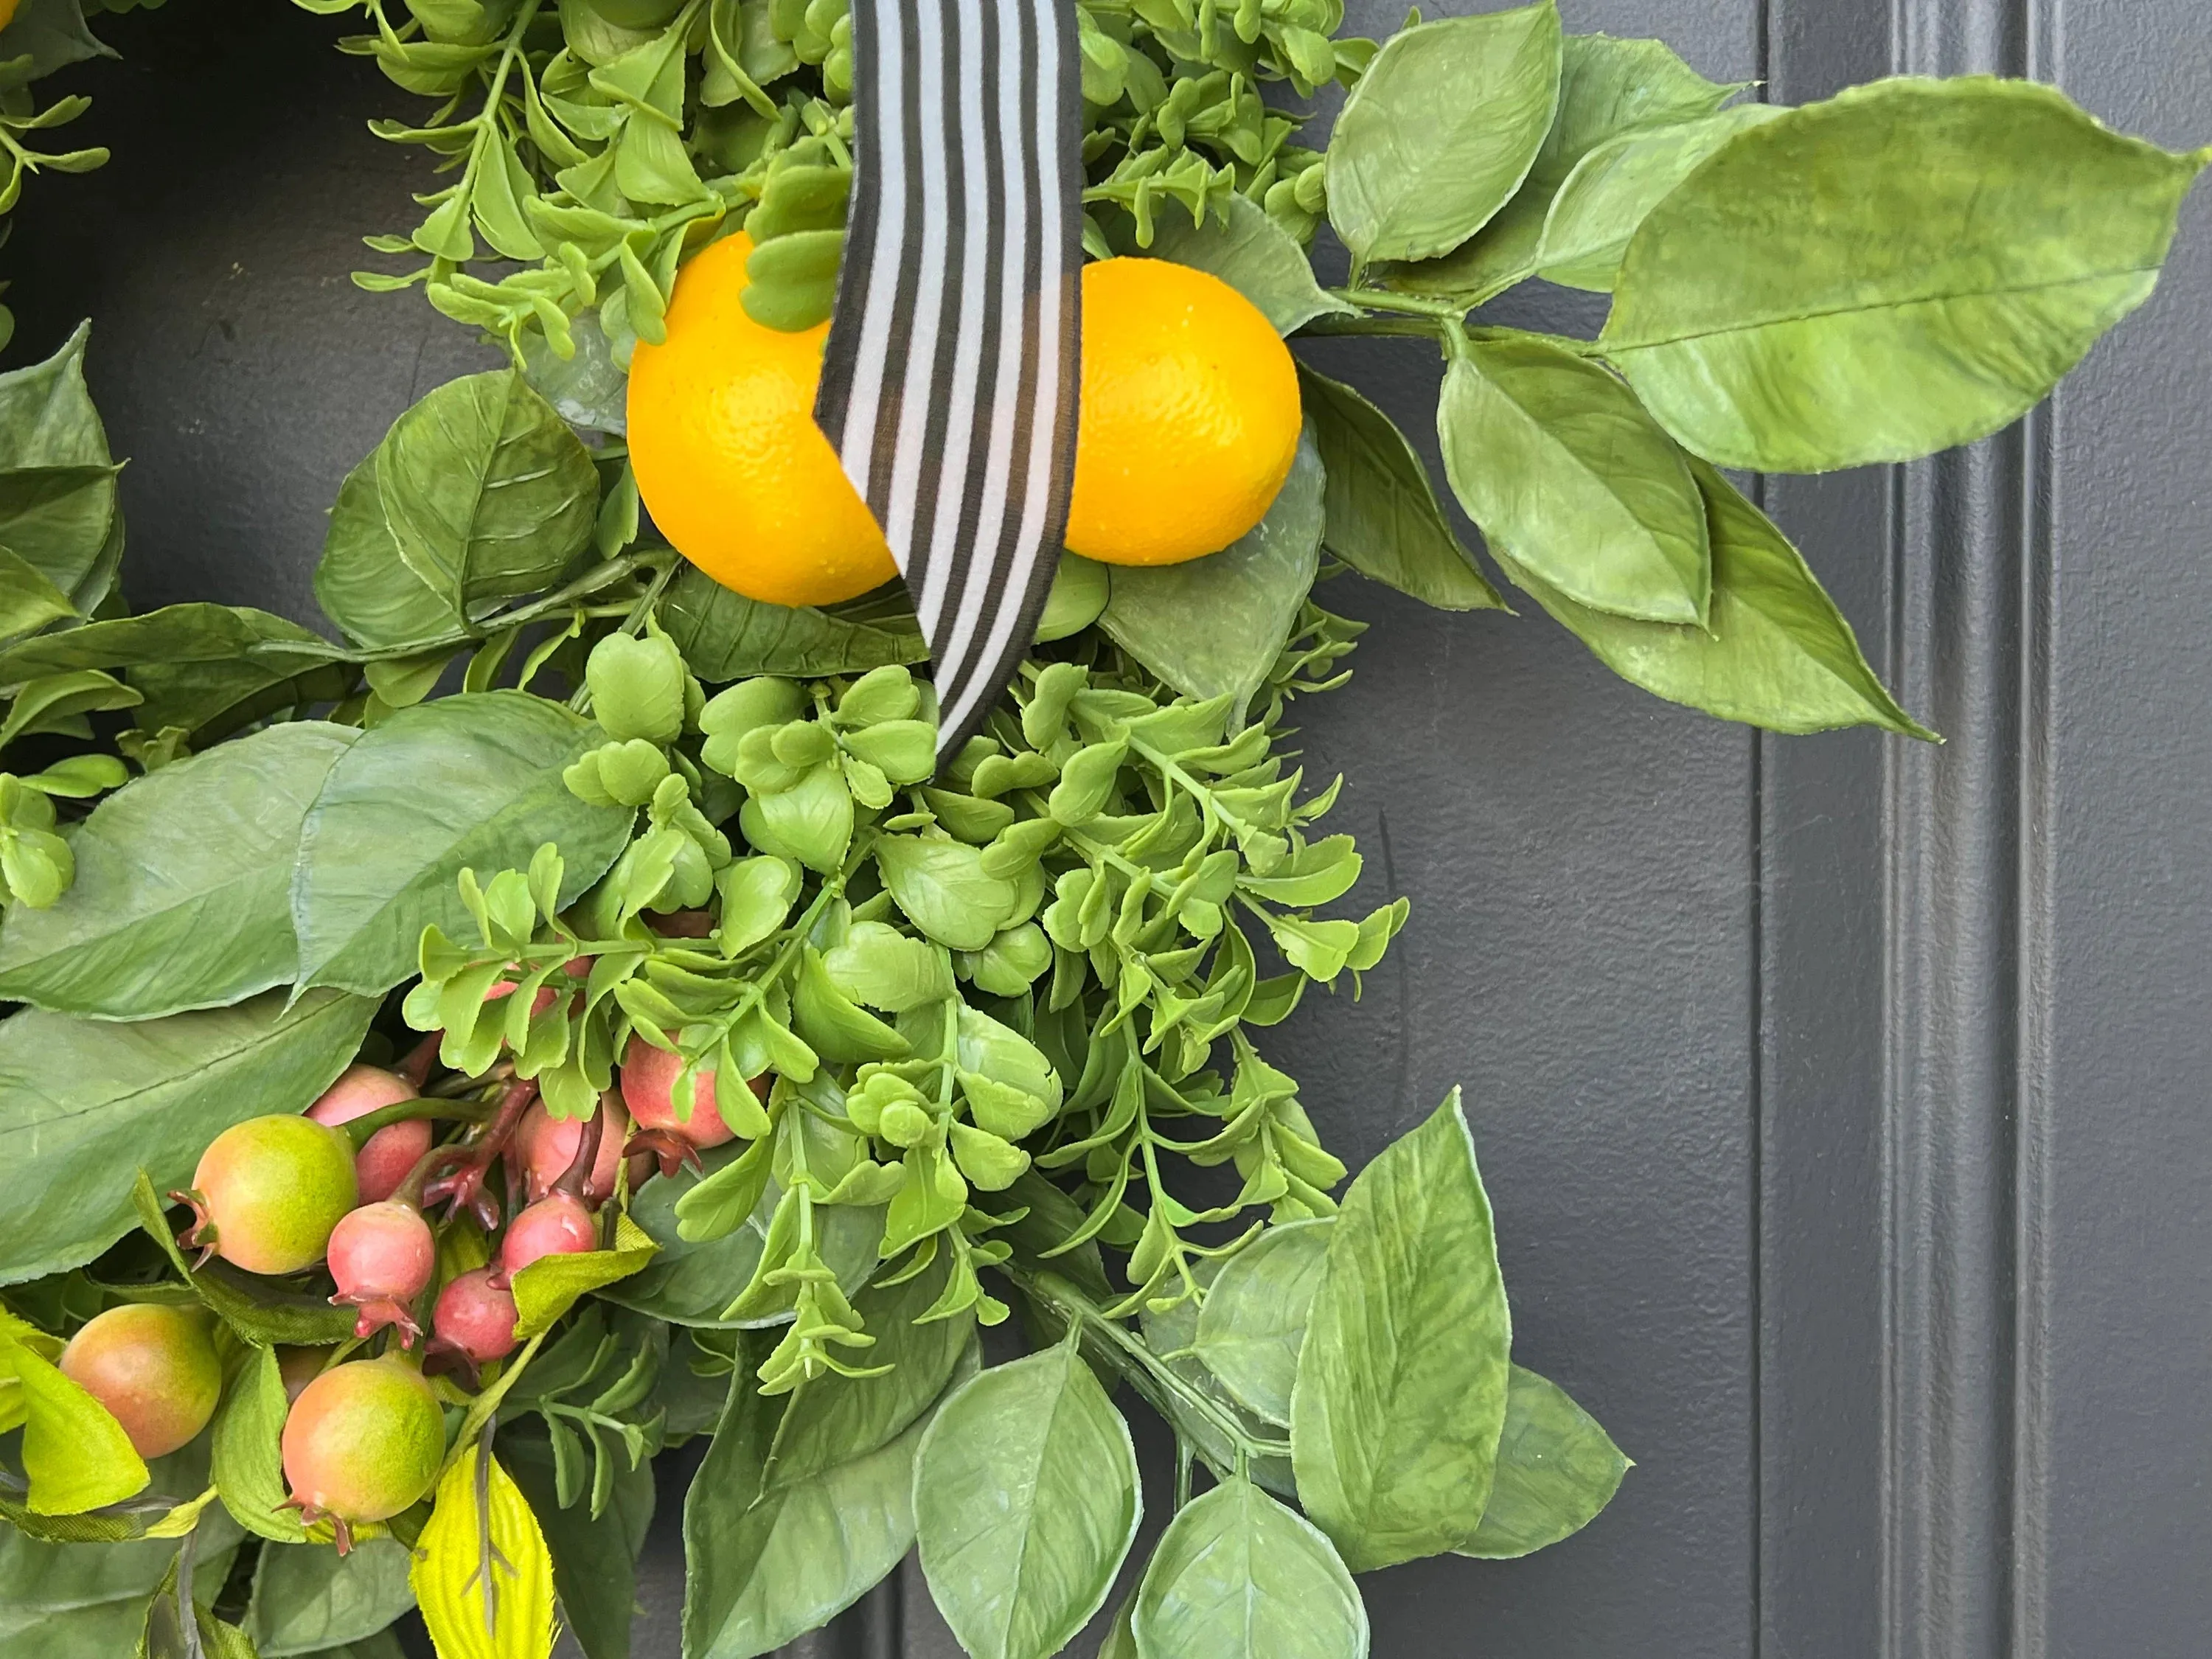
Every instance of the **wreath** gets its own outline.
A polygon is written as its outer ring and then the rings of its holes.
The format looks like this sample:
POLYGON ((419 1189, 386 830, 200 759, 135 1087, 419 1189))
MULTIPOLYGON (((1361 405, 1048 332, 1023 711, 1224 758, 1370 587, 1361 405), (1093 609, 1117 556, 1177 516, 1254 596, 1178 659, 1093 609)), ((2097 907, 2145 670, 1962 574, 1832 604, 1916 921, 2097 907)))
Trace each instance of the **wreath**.
MULTIPOLYGON (((1703 77, 1660 42, 1564 34, 1553 1, 1345 40, 1339 0, 1079 0, 1085 419, 1067 542, 1027 660, 975 734, 942 757, 925 635, 870 517, 808 419, 854 193, 854 19, 837 0, 305 0, 370 25, 341 44, 431 106, 376 132, 428 152, 443 182, 360 286, 422 296, 510 355, 407 409, 340 489, 315 581, 334 639, 245 606, 126 606, 115 464, 82 376, 88 335, 0 381, 0 1626, 56 1653, 388 1655, 412 1606, 447 1658, 544 1659, 563 1623, 593 1659, 625 1656, 656 1451, 703 1442, 684 1511, 686 1656, 766 1654, 850 1607, 915 1547, 939 1610, 977 1659, 1046 1659, 1108 1609, 1116 1659, 1355 1659, 1369 1644, 1355 1573, 1434 1553, 1517 1558, 1588 1525, 1630 1466, 1594 1418, 1517 1354, 1468 1117, 1456 1093, 1349 1181, 1265 1047, 1313 985, 1354 994, 1407 920, 1406 902, 1337 915, 1363 864, 1291 746, 1298 702, 1341 686, 1359 629, 1322 601, 1350 573, 1452 611, 1508 610, 1389 416, 1290 356, 1286 337, 1415 336, 1443 356, 1437 428, 1447 481, 1506 581, 1632 683, 1718 717, 1795 733, 1865 724, 1929 738, 1884 688, 1803 558, 1723 471, 1814 471, 1932 453, 2016 419, 2152 289, 2186 191, 2206 161, 2110 132, 2051 88, 1991 78, 1888 80, 1790 110, 1703 77), (1478 308, 1530 278, 1612 295, 1594 339, 1491 325, 1478 308), (1170 1522, 1146 1563, 1128 1560, 1146 1503, 1121 1388, 1173 1435, 1170 1522), (1345 94, 1325 147, 1298 143, 1314 98, 1345 94)), ((96 51, 75 0, 0 1, 0 133, 10 177, 106 159, 26 148, 84 100, 33 105, 29 82, 96 51)))

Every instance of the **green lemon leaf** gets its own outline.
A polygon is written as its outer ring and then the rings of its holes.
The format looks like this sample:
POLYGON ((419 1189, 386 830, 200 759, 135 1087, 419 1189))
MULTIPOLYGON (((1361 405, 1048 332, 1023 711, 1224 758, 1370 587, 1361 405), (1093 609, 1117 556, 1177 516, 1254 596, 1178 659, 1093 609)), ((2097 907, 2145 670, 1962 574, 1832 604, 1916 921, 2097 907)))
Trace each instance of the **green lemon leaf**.
POLYGON ((18 467, 107 466, 112 459, 102 424, 85 383, 83 367, 91 325, 83 322, 53 356, 41 362, 0 374, 0 452, 18 467))
POLYGON ((808 678, 862 672, 881 666, 926 661, 928 649, 904 596, 878 603, 872 597, 830 609, 784 607, 753 600, 720 586, 696 568, 686 567, 672 585, 659 608, 660 622, 699 678, 714 684, 763 673, 808 678))
POLYGON ((1333 131, 1325 163, 1329 220, 1357 261, 1419 260, 1448 252, 1480 229, 1520 187, 1549 131, 1559 100, 1563 52, 1561 25, 1554 2, 1407 27, 1386 41, 1347 100, 1333 131))
POLYGON ((589 541, 598 509, 598 478, 588 453, 556 410, 513 368, 465 377, 435 389, 399 417, 376 453, 375 477, 384 513, 401 557, 427 587, 455 611, 464 611, 473 602, 514 597, 546 586, 589 541))
POLYGON ((515 1335, 525 1340, 550 1328, 583 1296, 635 1274, 650 1261, 659 1246, 624 1213, 617 1217, 615 1242, 612 1249, 543 1257, 518 1271, 513 1278, 512 1289, 518 1312, 515 1335))
POLYGON ((362 1539, 345 1556, 321 1544, 264 1547, 255 1577, 245 1627, 260 1659, 313 1655, 376 1635, 414 1605, 408 1581, 410 1557, 407 1547, 389 1537, 362 1539))
POLYGON ((304 823, 291 900, 302 981, 380 993, 417 971, 420 939, 431 924, 453 935, 474 936, 456 882, 463 867, 489 872, 527 866, 538 846, 555 842, 565 860, 559 903, 570 904, 605 871, 627 842, 630 811, 586 804, 567 789, 562 770, 602 740, 599 728, 557 704, 517 691, 496 691, 446 697, 398 713, 362 737, 337 763, 304 823))
POLYGON ((0 721, 0 749, 20 736, 45 732, 89 734, 76 717, 92 712, 131 708, 142 702, 141 695, 103 672, 87 670, 43 677, 30 682, 20 689, 4 721, 0 721))
POLYGON ((922 1437, 915 1470, 914 1502, 921 1566, 939 1609, 972 1659, 1043 1659, 1060 1651, 1101 1607, 1134 1537, 1142 1508, 1134 1451, 1128 1428, 1076 1349, 1065 1343, 978 1375, 949 1396, 922 1437))
POLYGON ((1307 252, 1260 204, 1242 195, 1233 194, 1218 203, 1203 226, 1182 213, 1169 212, 1159 222, 1148 255, 1200 269, 1229 283, 1264 313, 1280 334, 1288 335, 1320 315, 1355 313, 1352 306, 1326 293, 1316 282, 1307 252))
POLYGON ((31 632, 53 621, 76 617, 78 614, 67 592, 56 586, 42 572, 5 547, 0 545, 0 638, 31 632))
POLYGON ((138 1659, 258 1659, 244 1631, 214 1614, 208 1604, 213 1596, 199 1582, 197 1544, 188 1542, 176 1555, 146 1610, 137 1651, 138 1659), (188 1562, 195 1569, 189 1598, 180 1593, 180 1578, 188 1562))
POLYGON ((1231 1477, 1180 1510, 1157 1546, 1136 1596, 1130 1621, 1135 1651, 1146 1659, 1364 1659, 1369 1650, 1369 1624, 1358 1591, 1342 1559, 1321 1530, 1246 1480, 1231 1477))
POLYGON ((75 592, 93 572, 109 538, 117 513, 116 469, 106 465, 34 467, 19 465, 0 471, 0 542, 53 586, 66 593, 75 592))
POLYGON ((137 1019, 233 1002, 293 978, 297 963, 289 895, 301 822, 334 763, 359 734, 321 721, 300 721, 274 726, 148 775, 102 801, 70 842, 78 876, 70 891, 50 909, 17 913, 0 937, 0 997, 64 1012, 137 1019))
MULTIPOLYGON (((745 1659, 775 1651, 848 1607, 896 1567, 915 1542, 915 1454, 934 1417, 922 1414, 878 1448, 771 1487, 763 1482, 781 1423, 779 1402, 742 1385, 736 1389, 685 1504, 685 1541, 690 1591, 684 1606, 684 1650, 690 1659, 745 1659)), ((980 1356, 975 1342, 965 1339, 956 1352, 954 1389, 979 1370, 980 1356)))
POLYGON ((1598 291, 1611 291, 1631 237, 1650 211, 1702 162, 1741 131, 1776 118, 1784 112, 1774 106, 1753 103, 1723 111, 1700 119, 1650 131, 1630 131, 1598 146, 1583 157, 1553 201, 1536 257, 1541 276, 1556 283, 1598 291))
POLYGON ((191 603, 36 636, 0 653, 0 686, 17 684, 36 677, 84 669, 125 669, 132 687, 145 698, 136 719, 149 732, 173 725, 184 728, 195 747, 279 709, 345 695, 349 684, 348 671, 331 660, 327 641, 282 617, 246 608, 191 603))
POLYGON ((1654 415, 1689 448, 1721 465, 1799 473, 1910 459, 1983 437, 2039 402, 2106 330, 2148 297, 2172 239, 2180 202, 2212 151, 2181 156, 2106 130, 2051 88, 1970 76, 1946 82, 1904 77, 1862 87, 1738 133, 1645 217, 1628 246, 1600 344, 1654 415))
POLYGON ((1516 1364, 1511 1370, 1505 1416, 1490 1498, 1480 1527, 1455 1553, 1481 1559, 1516 1559, 1557 1542, 1588 1524, 1609 1502, 1631 1464, 1595 1420, 1556 1384, 1516 1364))
POLYGON ((28 1482, 27 1509, 35 1515, 73 1515, 127 1499, 146 1488, 151 1476, 121 1425, 106 1408, 5 1326, 0 1326, 0 1367, 16 1377, 25 1414, 19 1455, 28 1482))
POLYGON ((252 1116, 302 1111, 353 1059, 376 1005, 374 1000, 326 992, 307 995, 289 1008, 277 993, 230 1007, 120 1025, 27 1010, 0 1024, 0 1161, 13 1176, 0 1200, 0 1283, 20 1282, 87 1262, 138 1224, 131 1194, 142 1167, 161 1191, 186 1185, 204 1146, 220 1130, 252 1116))
POLYGON ((407 564, 386 515, 378 481, 379 452, 374 452, 349 473, 341 484, 313 581, 317 599, 326 615, 353 640, 371 647, 398 645, 432 637, 453 629, 463 621, 461 611, 407 564))
POLYGON ((1808 732, 1867 724, 1932 741, 1935 736, 1901 709, 1866 662, 1849 624, 1779 529, 1705 463, 1692 461, 1692 472, 1707 502, 1713 562, 1713 592, 1708 630, 1610 617, 1577 605, 1517 565, 1506 550, 1495 550, 1506 573, 1615 672, 1656 695, 1725 718, 1786 732, 1808 732))
POLYGON ((1638 404, 1634 395, 1604 368, 1540 340, 1530 337, 1476 342, 1448 369, 1437 416, 1447 474, 1460 501, 1491 544, 1555 589, 1588 608, 1650 621, 1703 624, 1710 602, 1711 559, 1705 509, 1683 453, 1638 404))
POLYGON ((1334 1222, 1299 1358, 1291 1408, 1292 1455, 1300 1501, 1358 1571, 1448 1551, 1475 1533, 1488 1498, 1508 1393, 1510 1319, 1497 1261, 1492 1214, 1456 1089, 1427 1121, 1384 1150, 1354 1181, 1334 1222))
POLYGON ((1261 523, 1223 552, 1167 567, 1113 568, 1109 601, 1098 623, 1114 641, 1176 690, 1202 700, 1226 694, 1235 698, 1234 721, 1241 723, 1246 704, 1266 678, 1316 574, 1325 519, 1326 474, 1310 422, 1287 479, 1261 523))
POLYGON ((282 1470, 280 1436, 289 1407, 276 1356, 270 1347, 249 1346, 232 1364, 225 1393, 211 1426, 212 1475, 225 1510, 244 1529, 279 1545, 307 1544, 311 1536, 296 1510, 284 1508, 288 1494, 282 1470))
POLYGON ((1288 1426, 1298 1358, 1313 1297, 1321 1281, 1333 1219, 1319 1219, 1273 1225, 1228 1261, 1207 1294, 1198 1323, 1194 1350, 1240 1403, 1269 1422, 1288 1426))
POLYGON ((886 888, 908 919, 930 939, 955 950, 977 951, 988 945, 1015 908, 1019 891, 1014 882, 989 875, 983 870, 981 851, 963 842, 890 835, 876 844, 876 858, 886 888))
POLYGON ((1453 295, 1474 304, 1534 273, 1549 207, 1582 159, 1594 149, 1624 134, 1650 131, 1709 115, 1743 88, 1707 81, 1662 41, 1592 34, 1565 37, 1558 112, 1525 181, 1476 237, 1442 258, 1391 270, 1389 285, 1410 291, 1453 295))
POLYGON ((1324 547, 1360 574, 1441 610, 1505 609, 1504 600, 1482 573, 1446 520, 1425 467, 1396 424, 1354 389, 1299 365, 1302 398, 1326 474, 1324 547))
MULTIPOLYGON (((546 1439, 503 1430, 499 1445, 502 1461, 538 1517, 552 1560, 555 1586, 562 1617, 588 1659, 628 1659, 637 1600, 636 1565, 654 1510, 655 1486, 650 1461, 631 1466, 625 1457, 605 1461, 612 1474, 603 1507, 580 1501, 561 1506, 556 1453, 546 1439)), ((672 1355, 669 1365, 684 1364, 672 1355)))
POLYGON ((416 1543, 410 1575, 411 1588, 441 1659, 550 1659, 555 1634, 553 1571, 547 1546, 532 1507, 495 1457, 487 1439, 457 1460, 439 1482, 434 1510, 416 1543))

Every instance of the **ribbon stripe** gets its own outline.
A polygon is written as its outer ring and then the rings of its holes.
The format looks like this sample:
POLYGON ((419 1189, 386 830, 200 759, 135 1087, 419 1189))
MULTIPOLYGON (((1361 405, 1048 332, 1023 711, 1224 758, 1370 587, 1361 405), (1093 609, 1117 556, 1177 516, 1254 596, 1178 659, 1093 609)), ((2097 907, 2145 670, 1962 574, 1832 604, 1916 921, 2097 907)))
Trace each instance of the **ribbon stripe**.
POLYGON ((846 474, 878 519, 908 586, 935 662, 941 758, 954 752, 983 722, 1031 640, 1056 568, 1073 483, 1079 381, 1080 82, 1073 9, 1055 0, 860 0, 854 7, 855 168, 846 247, 815 413, 846 474))

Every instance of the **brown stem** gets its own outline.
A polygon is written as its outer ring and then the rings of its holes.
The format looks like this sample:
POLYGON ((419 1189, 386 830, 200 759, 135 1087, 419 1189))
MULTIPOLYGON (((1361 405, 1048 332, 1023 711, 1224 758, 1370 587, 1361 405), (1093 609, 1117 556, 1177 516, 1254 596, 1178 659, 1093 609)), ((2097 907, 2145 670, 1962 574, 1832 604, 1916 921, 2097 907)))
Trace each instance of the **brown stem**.
POLYGON ((422 1200, 426 1206, 450 1201, 449 1220, 465 1210, 471 1212, 488 1233, 498 1226, 501 1214, 498 1201, 483 1190, 491 1166, 508 1147, 523 1116, 537 1094, 537 1085, 528 1079, 511 1083, 488 1124, 479 1133, 457 1149, 461 1159, 456 1167, 424 1184, 422 1200))

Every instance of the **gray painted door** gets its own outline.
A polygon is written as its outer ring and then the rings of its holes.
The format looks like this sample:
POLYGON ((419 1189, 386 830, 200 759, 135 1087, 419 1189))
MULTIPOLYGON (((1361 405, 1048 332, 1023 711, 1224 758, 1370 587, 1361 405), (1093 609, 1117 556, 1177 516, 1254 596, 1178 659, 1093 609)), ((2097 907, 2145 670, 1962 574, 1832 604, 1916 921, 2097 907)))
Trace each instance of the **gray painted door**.
MULTIPOLYGON (((1310 708, 1310 765, 1348 775, 1345 811, 1371 849, 1370 886, 1412 896, 1413 926, 1364 999, 1310 1002, 1278 1045, 1335 1146, 1364 1158, 1463 1081, 1498 1209, 1519 1352, 1593 1407, 1638 1462, 1613 1508, 1581 1538, 1521 1565, 1413 1565, 1369 1584, 1379 1656, 2187 1659, 2212 1629, 2212 721, 2205 621, 2212 617, 2212 201, 2188 213, 2166 286, 2044 412, 1969 453, 1917 467, 1767 484, 1765 502, 1797 536, 1909 705, 1950 738, 1939 750, 1862 735, 1771 739, 1657 704, 1614 681, 1540 617, 1444 618, 1347 582, 1331 599, 1376 623, 1352 687, 1310 708)), ((404 222, 415 161, 362 131, 393 100, 367 65, 328 52, 337 27, 262 0, 195 0, 103 24, 126 58, 81 74, 100 102, 82 130, 118 153, 105 173, 34 182, 0 263, 22 325, 17 360, 94 315, 93 382, 128 469, 129 586, 139 605, 215 597, 309 615, 309 574, 337 480, 412 396, 482 360, 417 298, 367 297, 345 281, 362 232, 404 222)), ((1887 70, 2021 72, 2057 82, 2106 119, 2178 147, 2212 139, 2212 26, 2191 0, 1562 0, 1571 28, 1665 35, 1704 70, 1798 102, 1887 70)), ((931 1657, 954 1652, 917 1585, 893 1583, 808 1652, 931 1657)), ((1313 355, 1421 428, 1437 369, 1410 343, 1357 354, 1334 342, 1313 355)), ((679 1542, 671 1523, 657 1534, 644 1659, 672 1656, 679 1542)), ((1571 330, 1595 320, 1577 296, 1552 293, 1507 319, 1571 330)), ((1370 0, 1353 23, 1386 30, 1402 8, 1370 0)))

